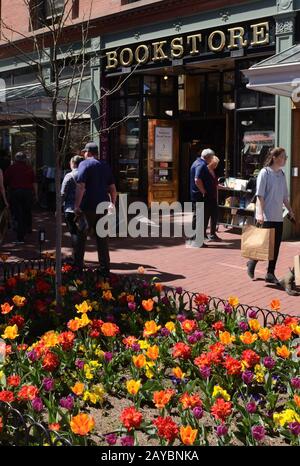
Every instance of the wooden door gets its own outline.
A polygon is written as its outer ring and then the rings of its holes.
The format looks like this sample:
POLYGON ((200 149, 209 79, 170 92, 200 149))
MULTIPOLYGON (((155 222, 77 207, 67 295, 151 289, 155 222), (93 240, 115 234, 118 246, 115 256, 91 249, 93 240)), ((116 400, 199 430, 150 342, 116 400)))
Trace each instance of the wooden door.
POLYGON ((178 200, 178 179, 179 175, 178 171, 179 155, 179 125, 177 121, 159 120, 154 119, 148 121, 148 205, 150 206, 152 202, 161 202, 165 201, 171 203, 178 200))

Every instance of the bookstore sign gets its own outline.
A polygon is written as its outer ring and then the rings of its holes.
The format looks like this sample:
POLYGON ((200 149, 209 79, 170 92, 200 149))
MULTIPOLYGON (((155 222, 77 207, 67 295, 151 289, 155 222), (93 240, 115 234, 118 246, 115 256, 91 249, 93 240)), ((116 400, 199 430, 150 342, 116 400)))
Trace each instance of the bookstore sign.
POLYGON ((271 43, 271 36, 270 21, 226 28, 222 28, 211 31, 198 32, 194 34, 176 36, 176 37, 139 44, 135 46, 128 46, 112 50, 106 52, 104 57, 105 61, 105 71, 111 71, 120 68, 133 67, 150 63, 154 64, 167 61, 178 60, 189 57, 200 57, 205 53, 211 53, 215 54, 242 49, 266 46, 271 43))

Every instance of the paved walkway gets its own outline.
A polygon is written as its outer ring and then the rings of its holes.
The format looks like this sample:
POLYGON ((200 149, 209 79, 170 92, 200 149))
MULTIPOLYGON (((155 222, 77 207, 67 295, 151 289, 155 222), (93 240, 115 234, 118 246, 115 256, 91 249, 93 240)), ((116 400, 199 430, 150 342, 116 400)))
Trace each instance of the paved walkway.
MULTIPOLYGON (((162 282, 175 286, 181 286, 190 291, 195 291, 222 298, 227 298, 231 295, 238 296, 241 303, 270 309, 270 301, 275 298, 281 301, 281 310, 290 314, 300 315, 300 297, 289 297, 284 291, 264 282, 265 266, 262 262, 258 264, 256 272, 257 278, 254 282, 250 281, 246 273, 246 260, 241 257, 240 250, 240 234, 221 228, 218 235, 224 240, 220 243, 210 243, 209 248, 199 249, 192 249, 186 248, 183 240, 179 238, 118 239, 114 238, 110 241, 112 269, 113 273, 136 273, 138 267, 142 265, 145 269, 146 274, 159 277, 162 282)), ((12 244, 13 238, 12 231, 8 233, 6 243, 2 245, 1 251, 10 253, 10 260, 39 257, 38 229, 43 227, 46 231, 46 242, 43 247, 43 251, 53 251, 55 247, 55 215, 44 212, 37 212, 35 216, 33 233, 28 236, 28 244, 16 246, 12 244)), ((282 243, 276 276, 280 277, 287 272, 288 268, 292 263, 294 255, 300 254, 300 241, 282 243)), ((85 260, 87 265, 95 265, 97 257, 93 240, 88 240, 85 260)), ((63 254, 67 256, 71 253, 69 236, 64 227, 63 242, 63 254)))

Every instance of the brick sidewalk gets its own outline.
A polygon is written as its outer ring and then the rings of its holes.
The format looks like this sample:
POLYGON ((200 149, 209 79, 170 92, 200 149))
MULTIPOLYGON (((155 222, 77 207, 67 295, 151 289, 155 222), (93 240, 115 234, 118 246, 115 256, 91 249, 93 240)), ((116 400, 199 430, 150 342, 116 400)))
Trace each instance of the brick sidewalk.
MULTIPOLYGON (((239 297, 241 303, 270 309, 270 301, 275 298, 280 299, 282 305, 281 310, 290 314, 300 315, 300 297, 289 297, 284 291, 264 282, 265 264, 259 262, 256 272, 257 279, 253 282, 248 277, 246 273, 246 260, 241 257, 240 250, 240 234, 221 228, 218 235, 224 240, 220 243, 210 243, 209 248, 201 249, 189 249, 185 247, 184 240, 177 238, 120 239, 112 238, 110 242, 112 269, 113 273, 135 273, 140 265, 144 266, 147 275, 159 277, 162 282, 175 286, 180 286, 190 291, 195 291, 222 298, 228 298, 231 294, 239 297)), ((6 243, 1 247, 1 251, 10 253, 10 260, 39 257, 38 228, 45 228, 47 241, 43 247, 43 251, 53 251, 55 247, 55 215, 44 212, 37 212, 34 217, 34 231, 27 239, 27 244, 18 246, 12 244, 13 238, 12 231, 8 233, 6 243)), ((293 256, 300 253, 300 241, 295 242, 283 242, 281 249, 277 269, 277 276, 280 277, 287 272, 288 268, 293 262, 293 256)), ((85 261, 87 265, 96 265, 97 257, 93 240, 88 240, 85 261)), ((72 252, 69 247, 70 241, 68 233, 64 227, 63 242, 63 254, 67 256, 72 252)))

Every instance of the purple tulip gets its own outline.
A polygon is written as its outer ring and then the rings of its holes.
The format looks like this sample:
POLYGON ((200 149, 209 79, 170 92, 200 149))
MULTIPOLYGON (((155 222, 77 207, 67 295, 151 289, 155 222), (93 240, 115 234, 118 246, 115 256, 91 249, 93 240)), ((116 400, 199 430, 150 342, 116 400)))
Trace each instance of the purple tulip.
POLYGON ((300 377, 294 377, 291 379, 291 383, 293 387, 293 388, 300 389, 300 377))
POLYGON ((165 305, 169 305, 170 303, 169 298, 167 296, 163 296, 161 299, 161 302, 165 305))
POLYGON ((166 337, 170 335, 170 331, 165 327, 164 326, 161 330, 161 335, 164 337, 166 337))
POLYGON ((255 310, 251 309, 249 312, 249 318, 254 319, 257 317, 257 312, 255 310))
POLYGON ((32 350, 28 352, 27 355, 28 359, 32 362, 35 362, 38 358, 38 356, 35 350, 32 350))
POLYGON ((224 309, 225 313, 229 315, 232 314, 233 310, 232 306, 228 303, 226 303, 224 307, 224 309))
POLYGON ((67 397, 61 398, 60 402, 59 403, 61 407, 66 409, 70 411, 73 409, 74 405, 74 399, 72 395, 68 395, 67 397))
POLYGON ((105 439, 109 446, 110 445, 115 445, 117 441, 117 435, 112 433, 113 434, 109 434, 105 435, 105 439))
POLYGON ((108 314, 106 318, 107 322, 114 322, 115 321, 115 317, 111 314, 108 314))
POLYGON ((48 392, 52 391, 54 388, 54 379, 50 377, 45 377, 42 381, 42 385, 45 391, 48 392))
POLYGON ((181 314, 178 314, 177 319, 179 322, 182 322, 186 320, 186 319, 185 315, 181 314))
POLYGON ((121 438, 121 445, 124 446, 134 446, 134 437, 130 436, 125 436, 121 438))
POLYGON ((209 378, 211 374, 211 370, 210 367, 206 366, 202 366, 204 367, 200 367, 199 370, 200 374, 202 378, 207 379, 209 378))
POLYGON ((268 369, 272 369, 276 364, 276 361, 270 356, 268 356, 264 358, 263 361, 264 366, 268 369))
POLYGON ((199 304, 198 307, 198 312, 202 314, 205 314, 207 309, 207 305, 205 304, 199 304))
POLYGON ((203 408, 201 407, 194 407, 192 411, 195 418, 199 420, 200 419, 203 417, 203 408))
POLYGON ((129 310, 133 312, 136 310, 136 303, 134 302, 129 302, 128 305, 129 310))
POLYGON ((225 425, 218 425, 216 429, 216 433, 218 437, 226 436, 228 433, 228 427, 225 425))
POLYGON ((252 429, 251 428, 253 438, 258 441, 262 441, 263 440, 265 436, 265 432, 266 432, 264 427, 260 425, 255 425, 257 426, 253 426, 252 429))
POLYGON ((251 383, 253 379, 253 373, 251 371, 247 370, 242 373, 242 380, 243 380, 246 385, 247 383, 247 385, 251 383))
POLYGON ((75 366, 81 370, 81 368, 82 370, 85 364, 84 361, 83 361, 79 359, 78 358, 75 362, 75 366))
POLYGON ((104 358, 106 362, 110 362, 111 361, 113 357, 113 353, 111 352, 105 352, 104 357, 104 358))
POLYGON ((197 343, 197 339, 195 335, 193 334, 191 335, 189 335, 187 339, 190 344, 194 344, 197 343))
POLYGON ((288 426, 290 430, 293 435, 298 436, 300 435, 300 423, 298 422, 292 422, 291 424, 290 422, 288 426))
POLYGON ((243 321, 239 323, 239 328, 244 332, 246 332, 249 328, 249 326, 247 322, 243 321))
POLYGON ((32 405, 33 409, 37 412, 41 412, 43 410, 44 406, 42 400, 42 399, 37 397, 32 400, 32 405))
POLYGON ((131 348, 134 352, 137 352, 141 350, 139 349, 141 349, 139 344, 138 343, 134 343, 131 348))
POLYGON ((176 291, 177 294, 181 295, 183 292, 183 288, 181 287, 177 287, 175 291, 176 291))
POLYGON ((257 409, 257 406, 255 402, 254 401, 250 401, 252 402, 247 403, 246 407, 247 411, 251 414, 255 413, 257 409))
POLYGON ((197 341, 200 341, 204 336, 204 332, 197 330, 194 332, 194 336, 196 337, 197 341))

